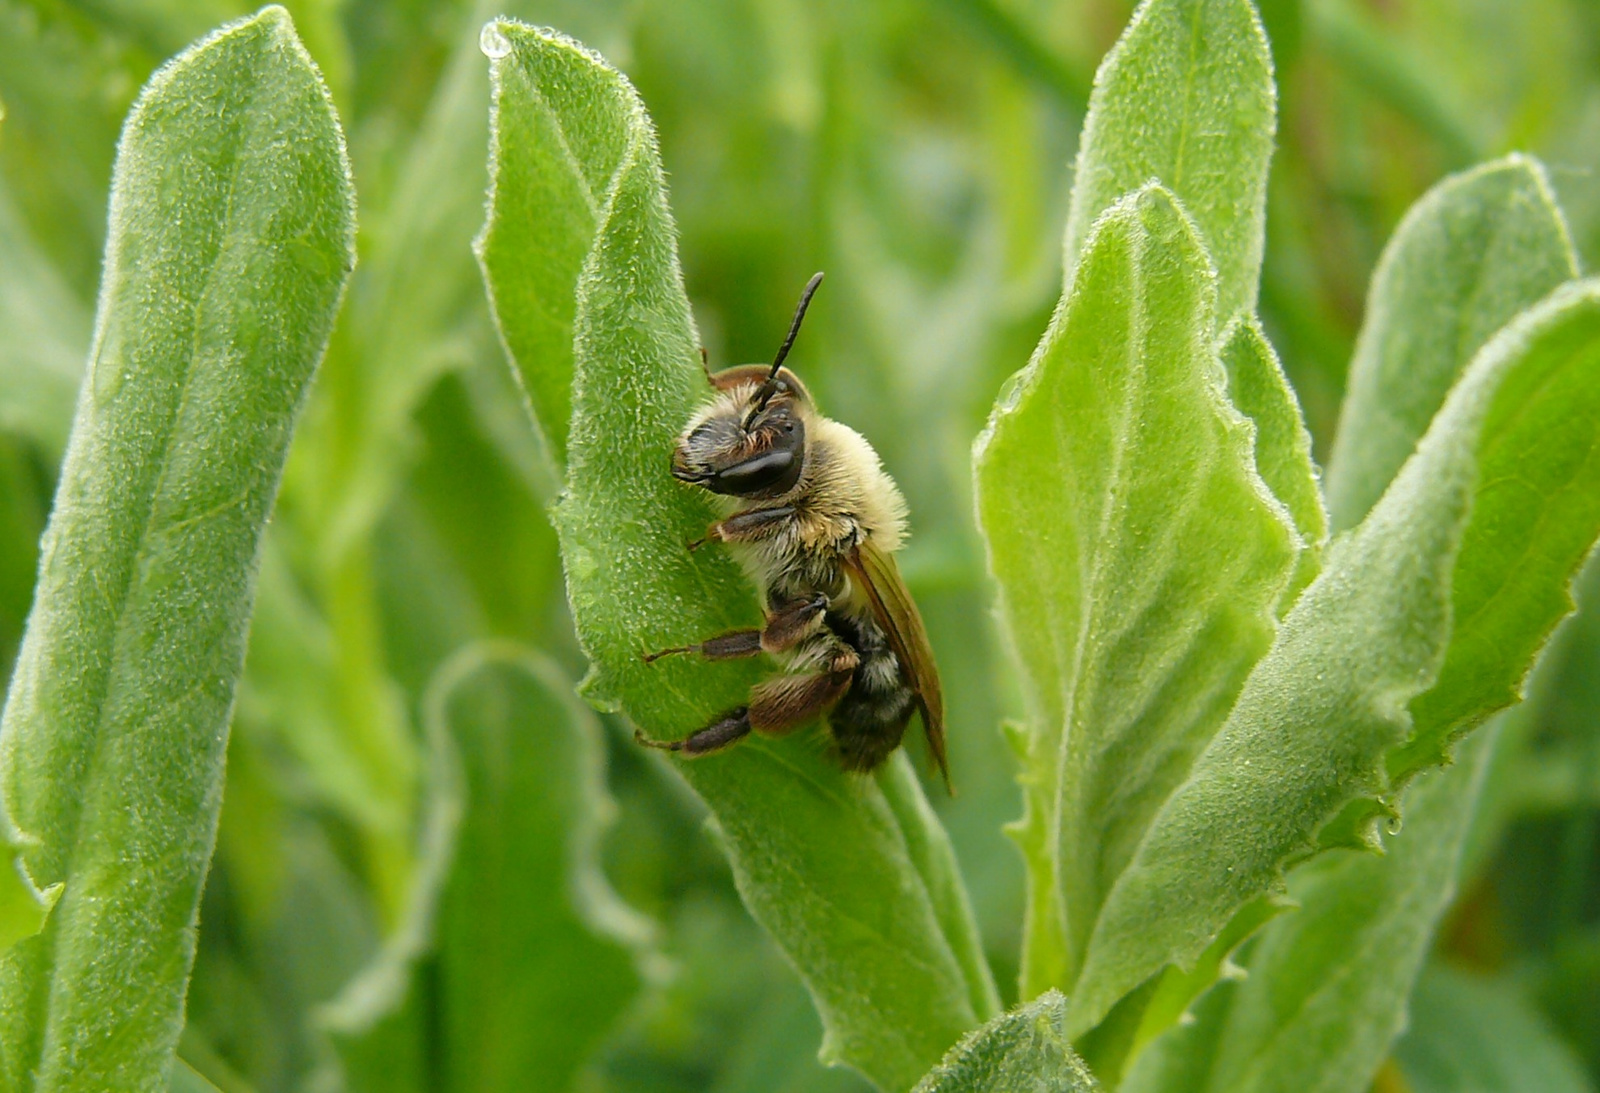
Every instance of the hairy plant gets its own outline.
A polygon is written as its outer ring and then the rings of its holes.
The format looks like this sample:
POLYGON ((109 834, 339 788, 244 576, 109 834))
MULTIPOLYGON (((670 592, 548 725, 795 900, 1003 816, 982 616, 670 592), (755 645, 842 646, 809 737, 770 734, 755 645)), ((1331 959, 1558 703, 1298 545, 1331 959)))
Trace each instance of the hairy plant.
MULTIPOLYGON (((22 104, 21 152, 0 171, 0 608, 14 608, 29 461, 62 462, 0 735, 0 1089, 623 1090, 661 1075, 637 1059, 680 1049, 688 1012, 711 1030, 675 1073, 721 1091, 759 1088, 757 1058, 802 1087, 792 1043, 886 1091, 1363 1092, 1386 1065, 1426 1092, 1465 1080, 1581 1093, 1586 1079, 1521 997, 1426 959, 1460 877, 1520 785, 1588 807, 1600 781, 1576 760, 1510 780, 1502 743, 1593 709, 1594 620, 1557 633, 1600 532, 1600 280, 1586 279, 1544 166, 1526 153, 1472 165, 1481 136, 1417 81, 1377 81, 1390 107, 1433 132, 1459 168, 1410 207, 1376 265, 1325 476, 1275 340, 1286 290, 1262 280, 1278 106, 1272 48, 1251 0, 1142 0, 1090 87, 998 3, 946 0, 1025 77, 1083 111, 1057 282, 1017 272, 1044 202, 1007 207, 994 253, 922 256, 973 290, 940 326, 890 261, 862 206, 901 199, 827 161, 841 283, 871 299, 916 367, 855 373, 797 355, 820 396, 881 384, 877 421, 961 438, 950 463, 972 488, 972 549, 915 541, 904 557, 949 674, 954 754, 1015 758, 1024 892, 1012 908, 983 889, 993 863, 957 855, 963 802, 936 811, 904 751, 867 777, 840 771, 804 732, 689 761, 638 751, 631 738, 679 739, 741 701, 768 665, 640 655, 760 620, 757 592, 726 550, 687 548, 719 513, 667 473, 674 438, 706 394, 701 331, 690 303, 657 128, 632 82, 592 48, 477 3, 432 49, 438 87, 386 101, 361 71, 394 45, 347 39, 339 18, 382 31, 384 6, 271 8, 221 26, 148 77, 117 143, 92 345, 70 423, 75 337, 89 338, 95 159, 55 117, 122 114, 95 64, 126 76, 224 17, 204 10, 69 13, 0 0, 0 88, 22 104), (1043 302, 1000 379, 939 351, 1032 278, 1043 302), (948 643, 992 601, 1023 709, 1003 733, 972 712, 1003 706, 1006 671, 948 643), (1015 996, 995 983, 992 917, 1004 912, 1020 938, 1015 996), (756 972, 765 950, 737 901, 797 974, 756 972), (363 269, 355 275, 355 177, 363 179, 363 269), (701 826, 730 866, 693 861, 701 826), (972 388, 978 412, 934 412, 972 388), (475 244, 483 144, 489 193, 475 244), (786 982, 799 1001, 752 999, 786 982)), ((795 69, 773 97, 789 126, 841 145, 880 139, 844 76, 818 93, 795 69)), ((1334 1, 1306 5, 1305 31, 1345 64, 1383 73, 1393 62, 1362 17, 1334 1)), ((964 497, 884 425, 880 450, 952 542, 964 497)), ((877 334, 814 316, 807 338, 882 345, 877 334)), ((622 16, 572 9, 610 53, 622 16)), ((807 39, 770 4, 771 35, 803 54, 807 39)), ((817 66, 836 75, 856 62, 836 40, 817 66)))

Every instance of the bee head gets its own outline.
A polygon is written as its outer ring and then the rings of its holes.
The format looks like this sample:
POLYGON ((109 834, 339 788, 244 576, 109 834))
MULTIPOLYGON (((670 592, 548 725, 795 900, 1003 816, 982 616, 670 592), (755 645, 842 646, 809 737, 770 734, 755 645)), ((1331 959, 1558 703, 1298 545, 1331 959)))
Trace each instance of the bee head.
POLYGON ((710 414, 698 417, 680 438, 673 456, 672 474, 680 479, 721 494, 757 499, 777 497, 792 489, 800 477, 805 457, 805 420, 794 396, 774 396, 763 410, 753 413, 759 388, 742 384, 745 397, 720 398, 710 414))
POLYGON ((678 441, 672 459, 673 476, 720 494, 753 499, 775 498, 791 490, 800 478, 805 458, 805 420, 811 400, 802 383, 782 364, 795 339, 809 303, 823 276, 819 272, 807 283, 788 334, 771 366, 749 365, 732 368, 709 377, 719 396, 715 402, 694 417, 678 441))

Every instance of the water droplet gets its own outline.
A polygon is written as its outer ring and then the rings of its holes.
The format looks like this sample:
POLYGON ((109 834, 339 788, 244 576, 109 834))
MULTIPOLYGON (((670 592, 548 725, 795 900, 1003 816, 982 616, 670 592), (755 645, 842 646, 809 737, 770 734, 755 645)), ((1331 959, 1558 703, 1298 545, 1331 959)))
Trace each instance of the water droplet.
POLYGON ((114 399, 125 379, 125 362, 117 330, 114 325, 106 334, 98 347, 91 364, 92 386, 93 396, 97 403, 104 404, 114 399))
POLYGON ((580 547, 575 547, 570 551, 568 560, 572 577, 581 580, 591 580, 599 573, 599 565, 589 551, 580 547))
POLYGON ((511 44, 502 32, 497 22, 490 22, 483 27, 480 37, 480 49, 490 60, 498 60, 508 55, 511 51, 511 44))
POLYGON ((1026 387, 1026 369, 1014 373, 1004 381, 997 397, 997 403, 1001 413, 1009 413, 1015 410, 1026 387))

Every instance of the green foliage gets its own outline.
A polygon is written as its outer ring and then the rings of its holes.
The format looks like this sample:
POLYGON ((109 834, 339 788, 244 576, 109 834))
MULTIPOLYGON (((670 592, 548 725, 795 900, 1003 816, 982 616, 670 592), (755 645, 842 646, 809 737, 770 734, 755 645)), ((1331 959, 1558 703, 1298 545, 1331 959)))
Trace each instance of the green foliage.
POLYGON ((1255 426, 1255 460, 1261 479, 1288 511, 1303 544, 1295 576, 1279 605, 1282 612, 1320 569, 1322 551, 1328 535, 1328 521, 1311 454, 1311 442, 1298 403, 1272 347, 1256 320, 1236 319, 1221 336, 1219 354, 1228 376, 1228 398, 1255 426))
MULTIPOLYGON (((620 709, 654 738, 682 737, 740 702, 758 676, 756 665, 696 663, 688 658, 646 666, 642 652, 759 621, 752 590, 729 556, 710 550, 694 556, 685 548, 718 514, 665 473, 673 440, 704 389, 653 132, 632 89, 618 77, 583 75, 602 63, 569 41, 505 22, 486 29, 485 42, 498 67, 557 73, 554 83, 611 87, 621 102, 603 116, 626 119, 626 147, 609 172, 590 164, 581 173, 609 179, 598 201, 598 224, 578 284, 566 491, 556 509, 575 624, 593 666, 584 693, 605 708, 620 709)), ((845 775, 805 740, 753 741, 709 762, 685 764, 682 772, 711 808, 745 902, 793 960, 817 1001, 826 1029, 823 1057, 849 1063, 888 1089, 909 1086, 961 1032, 999 1008, 946 837, 901 758, 875 782, 845 775)), ((545 160, 608 153, 609 143, 593 134, 557 142, 548 133, 539 147, 545 160)), ((516 213, 496 207, 484 247, 490 283, 496 284, 493 238, 501 219, 516 213)), ((522 191, 526 186, 504 159, 497 167, 496 194, 522 191)), ((528 105, 512 111, 503 100, 496 119, 502 128, 535 115, 528 105)), ((532 133, 500 140, 500 147, 534 145, 532 133)), ((557 376, 524 381, 531 392, 560 382, 557 376)), ((558 274, 522 275, 524 284, 552 283, 558 274)), ((524 376, 546 364, 535 358, 517 362, 524 376)), ((523 265, 543 263, 542 251, 522 252, 523 265)), ((502 97, 525 86, 500 78, 502 97)), ((493 287, 497 301, 515 290, 493 287)))
POLYGON ((430 720, 443 721, 460 754, 467 805, 455 852, 455 864, 440 907, 438 955, 442 1007, 449 1021, 442 1031, 445 1088, 488 1091, 525 1089, 528 1075, 539 1074, 553 1088, 565 1087, 591 1054, 597 1041, 638 993, 639 980, 624 943, 646 958, 657 934, 654 925, 620 902, 598 866, 602 824, 616 807, 606 794, 599 725, 575 697, 570 680, 545 660, 514 648, 473 646, 446 663, 435 680, 430 720))
POLYGON ((1272 153, 1276 102, 1269 48, 1250 0, 1143 0, 1120 40, 1100 65, 1079 145, 1065 245, 1069 281, 1099 215, 1124 194, 1156 179, 1169 188, 1189 212, 1217 271, 1218 313, 1224 320, 1255 305, 1263 247, 1267 167, 1272 153))
POLYGON ((128 205, 127 148, 146 140, 147 249, 104 215, 119 125, 161 59, 246 10, 241 0, 0 0, 0 660, 16 656, 90 338, 102 252, 114 257, 61 495, 151 517, 73 552, 57 531, 91 514, 58 506, 32 630, 0 736, 0 1025, 39 1039, 0 1051, 0 1086, 355 1092, 546 1087, 601 1093, 754 1093, 968 1088, 1301 1089, 1592 1088, 1600 1071, 1599 630, 1587 611, 1541 654, 1594 535, 1597 303, 1576 256, 1600 240, 1592 111, 1600 20, 1583 0, 1393 0, 1379 14, 1352 0, 959 0, 808 6, 789 0, 290 0, 328 98, 272 12, 231 29, 227 90, 199 87, 191 54, 136 111, 115 193, 128 205), (719 549, 685 553, 714 512, 664 473, 669 442, 705 392, 699 366, 768 358, 806 275, 829 274, 791 361, 827 411, 869 436, 909 498, 915 533, 900 557, 943 669, 957 798, 925 797, 904 755, 872 779, 841 777, 813 737, 757 742, 691 764, 663 760, 630 737, 680 735, 742 699, 762 665, 639 662, 638 653, 758 618, 751 586, 719 549), (361 188, 360 259, 335 327, 330 305, 349 252, 331 99, 361 188), (247 165, 322 161, 324 185, 248 186, 247 165), (263 329, 299 347, 296 367, 233 368, 263 329), (297 389, 323 340, 326 353, 269 511, 297 389), (226 211, 198 200, 230 140, 239 184, 226 211), (103 646, 36 648, 69 606, 103 646), (1000 830, 1018 811, 1012 752, 1022 761, 1026 866, 1000 830), (108 359, 160 349, 161 358, 108 393, 108 359), (255 555, 261 559, 248 659, 237 676, 255 555), (115 423, 130 460, 83 454, 115 423), (1001 627, 990 627, 985 553, 1001 580, 1001 627), (1021 972, 1021 1003, 1003 1016, 989 968, 1004 986, 1021 972), (1492 732, 1456 739, 1527 690, 1492 732), (70 707, 43 742, 41 700, 70 707), (277 383, 277 427, 253 416, 277 383), (323 238, 288 223, 317 206, 323 238), (50 824, 82 818, 74 851, 50 824), (992 727, 1025 714, 1007 749, 992 727))
POLYGON ((1252 945, 1233 981, 1224 982, 1195 1008, 1195 1021, 1167 1033, 1140 1057, 1122 1087, 1125 1093, 1276 1090, 1361 1091, 1367 1089, 1392 1040, 1403 1027, 1410 988, 1431 941, 1435 924, 1452 894, 1463 841, 1494 742, 1492 731, 1463 744, 1457 764, 1448 771, 1423 776, 1405 797, 1405 828, 1388 839, 1384 856, 1357 850, 1339 850, 1291 874, 1290 892, 1299 909, 1272 922, 1252 945))
POLYGON ((181 1059, 177 1059, 174 1064, 172 1076, 169 1087, 170 1093, 217 1093, 217 1087, 210 1082, 181 1059))
POLYGON ((566 462, 572 406, 573 361, 578 282, 600 226, 611 183, 645 126, 641 106, 618 72, 574 43, 566 50, 515 49, 517 31, 485 26, 482 46, 490 58, 494 91, 490 155, 491 190, 487 221, 476 245, 498 326, 541 433, 559 466, 566 462))
POLYGON ((12 948, 0 964, 6 1006, 0 1020, 5 1085, 67 1087, 161 1088, 180 1028, 199 895, 214 837, 229 712, 244 653, 257 553, 297 411, 326 341, 353 253, 353 199, 341 136, 325 90, 282 9, 224 28, 159 72, 138 101, 120 142, 95 346, 42 553, 40 582, 5 711, 0 768, 9 820, 28 837, 24 857, 32 877, 64 889, 43 933, 12 948))
POLYGON ((1438 185, 1411 209, 1386 248, 1373 277, 1364 324, 1351 365, 1350 389, 1329 466, 1328 495, 1335 528, 1352 527, 1366 515, 1409 455, 1448 392, 1486 339, 1518 313, 1578 273, 1576 258, 1541 165, 1525 157, 1515 156, 1465 172, 1438 185))
MULTIPOLYGON (((1443 746, 1437 722, 1425 717, 1433 687, 1457 664, 1514 687, 1530 667, 1515 648, 1469 645, 1482 615, 1451 614, 1451 587, 1462 588, 1482 552, 1500 546, 1483 528, 1520 541, 1537 530, 1583 543, 1571 554, 1524 565, 1531 583, 1506 597, 1533 644, 1541 641, 1570 606, 1567 585, 1600 529, 1587 504, 1552 502, 1543 528, 1508 514, 1504 478, 1489 472, 1510 444, 1529 468, 1558 468, 1574 478, 1574 498, 1593 492, 1595 434, 1586 411, 1571 413, 1600 392, 1600 294, 1584 282, 1558 292, 1503 331, 1479 355, 1388 492, 1356 531, 1332 544, 1324 571, 1287 615, 1275 644, 1256 667, 1222 728, 1166 803, 1106 903, 1089 959, 1083 977, 1097 988, 1074 997, 1074 1017, 1088 1025, 1168 960, 1187 966, 1242 906, 1277 887, 1282 868, 1326 844, 1352 837, 1340 822, 1354 801, 1391 794, 1421 764, 1389 771, 1395 759, 1416 753, 1415 740, 1443 746)), ((1448 727, 1462 732, 1505 703, 1488 693, 1448 727)))
POLYGON ((990 1021, 961 1039, 940 1064, 917 1085, 914 1093, 974 1093, 1001 1089, 1027 1093, 1092 1093, 1100 1088, 1074 1052, 1063 1030, 1067 1000, 1059 992, 1048 991, 1037 999, 990 1021))
MULTIPOLYGON (((1162 1039, 1129 1080, 1132 1089, 1300 1088, 1314 1075, 1324 1075, 1318 1088, 1363 1089, 1403 1022, 1406 999, 1434 927, 1454 889, 1455 862, 1470 821, 1490 744, 1480 740, 1446 777, 1433 777, 1407 797, 1405 829, 1385 857, 1355 856, 1317 862, 1290 879, 1300 912, 1270 926, 1251 954, 1243 983, 1226 985, 1201 1007, 1201 1020, 1162 1039)), ((1538 182, 1538 165, 1516 162, 1445 183, 1413 212, 1389 251, 1388 267, 1415 266, 1412 284, 1424 284, 1416 240, 1477 239, 1482 250, 1474 274, 1480 283, 1508 282, 1530 256, 1572 266, 1559 215, 1548 201, 1532 210, 1543 216, 1544 232, 1523 231, 1521 249, 1489 247, 1491 233, 1474 235, 1460 226, 1480 204, 1484 182, 1504 185, 1506 174, 1538 182)), ((1400 308, 1379 294, 1400 286, 1380 275, 1372 302, 1390 314, 1389 353, 1402 355, 1420 344, 1439 344, 1476 325, 1478 301, 1468 292, 1421 307, 1400 308)), ((1379 355, 1369 367, 1386 369, 1389 401, 1419 400, 1415 377, 1379 355)), ((1359 383, 1351 393, 1351 413, 1388 413, 1386 402, 1364 394, 1359 383)), ((1368 456, 1367 446, 1342 448, 1356 460, 1368 456)), ((1412 411, 1425 423, 1438 403, 1412 411)))
MULTIPOLYGON (((1168 192, 1149 187, 1105 214, 1087 245, 1070 294, 1035 359, 998 410, 975 452, 979 507, 1013 642, 1030 678, 1034 725, 1024 769, 1029 811, 1018 834, 1030 868, 1030 898, 1023 970, 1023 994, 1078 984, 1102 907, 1158 809, 1232 706, 1249 668, 1272 640, 1274 612, 1299 546, 1289 521, 1255 472, 1249 426, 1227 403, 1214 349, 1214 292, 1210 270, 1194 231, 1168 192)), ((1075 1035, 1089 1028, 1075 1011, 1068 1020, 1075 1035)))
POLYGON ((1395 1061, 1413 1093, 1449 1093, 1466 1087, 1492 1093, 1539 1090, 1549 1093, 1586 1093, 1595 1088, 1571 1053, 1513 985, 1496 983, 1444 967, 1433 967, 1424 973, 1412 998, 1410 1028, 1396 1046, 1395 1061))
MULTIPOLYGON (((1174 244, 1146 227, 1145 258, 1121 259, 1119 205, 1094 227, 1038 355, 1003 398, 977 451, 979 508, 1012 642, 1029 676, 1033 726, 1024 743, 1027 811, 1021 829, 1031 888, 1023 967, 1025 997, 1053 984, 1071 992, 1067 1029, 1107 1080, 1221 970, 1227 952, 1268 917, 1285 868, 1325 846, 1373 841, 1370 826, 1414 773, 1443 761, 1449 742, 1516 698, 1536 652, 1572 604, 1566 588, 1600 532, 1593 508, 1594 289, 1567 289, 1516 320, 1479 355, 1376 510, 1316 564, 1326 525, 1297 405, 1258 326, 1239 320, 1220 339, 1212 310, 1161 290, 1164 265, 1206 272, 1204 243, 1174 244), (1220 373, 1219 352, 1234 397, 1259 430, 1253 459, 1233 443, 1234 503, 1206 495, 1192 453, 1211 418, 1239 420, 1213 378, 1220 373), (1127 377, 1149 374, 1148 385, 1191 416, 1164 415, 1127 377), (1282 625, 1271 614, 1303 545, 1282 625), (1247 622, 1207 632, 1205 620, 1233 611, 1247 622)), ((1371 347, 1347 409, 1348 452, 1387 482, 1485 336, 1576 270, 1538 166, 1517 158, 1471 175, 1413 213, 1374 286, 1371 347), (1387 463, 1361 435, 1376 404, 1412 423, 1414 431, 1391 429, 1402 456, 1387 463), (1443 361, 1420 373, 1408 353, 1443 361), (1429 275, 1440 264, 1453 266, 1447 283, 1429 275)), ((1223 96, 1196 93, 1176 58, 1194 58, 1197 72, 1225 72, 1226 93, 1244 95, 1264 51, 1247 5, 1230 39, 1223 5, 1143 5, 1102 68, 1080 151, 1067 254, 1077 254, 1086 216, 1105 206, 1105 160, 1143 157, 1117 188, 1174 180, 1169 206, 1218 207, 1215 176, 1188 182, 1182 118, 1223 96), (1135 80, 1123 70, 1145 56, 1164 59, 1135 80)), ((1340 1087, 1362 1087, 1385 1051, 1453 868, 1455 850, 1441 851, 1444 873, 1399 869, 1391 882, 1416 884, 1421 910, 1371 929, 1409 955, 1372 978, 1373 1022, 1354 1021, 1355 995, 1328 1003, 1340 1028, 1326 1057, 1263 1065, 1264 1081, 1316 1086, 1345 1058, 1340 1087)), ((1246 185, 1271 147, 1270 76, 1263 111, 1214 109, 1203 131, 1233 162, 1213 174, 1246 185)), ((1218 256, 1226 309, 1250 304, 1256 274, 1248 218, 1241 250, 1199 212, 1199 235, 1218 256)), ((1262 989, 1280 999, 1309 962, 1294 939, 1320 921, 1313 912, 1279 926, 1289 971, 1268 964, 1262 989)), ((1443 826, 1434 848, 1457 846, 1470 805, 1443 826)), ((1250 1034, 1230 1031, 1223 1049, 1250 1057, 1250 1034)), ((1386 875, 1372 865, 1354 889, 1370 894, 1386 875)), ((1248 191, 1234 191, 1230 208, 1256 206, 1248 191)))
POLYGON ((9 818, 0 814, 0 823, 6 827, 4 843, 5 857, 10 861, 10 868, 0 867, 0 953, 21 939, 36 935, 43 926, 50 911, 60 896, 61 886, 59 882, 42 892, 38 890, 28 872, 22 853, 27 847, 20 835, 12 829, 9 818))

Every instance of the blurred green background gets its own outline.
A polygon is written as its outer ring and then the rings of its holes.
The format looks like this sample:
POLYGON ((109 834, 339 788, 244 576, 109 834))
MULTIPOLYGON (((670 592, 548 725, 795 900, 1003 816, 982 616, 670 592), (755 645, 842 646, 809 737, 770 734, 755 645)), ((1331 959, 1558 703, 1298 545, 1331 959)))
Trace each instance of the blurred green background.
MULTIPOLYGON (((470 243, 482 220, 488 91, 478 27, 498 13, 560 28, 601 51, 636 82, 659 128, 689 292, 713 366, 770 358, 807 275, 829 273, 792 360, 828 412, 870 436, 912 503, 914 536, 903 558, 945 674, 957 799, 931 794, 956 842, 1002 990, 1014 990, 1023 869, 1000 828, 1021 812, 1000 723, 1021 710, 995 630, 970 503, 968 448, 1004 378, 1024 364, 1056 300, 1072 154, 1094 68, 1131 14, 1126 0, 567 0, 547 3, 303 0, 287 4, 332 90, 350 145, 360 203, 360 262, 294 448, 267 548, 181 1053, 225 1090, 444 1088, 447 999, 474 987, 416 943, 431 925, 429 819, 438 789, 424 717, 427 689, 452 653, 488 638, 542 650, 575 682, 585 668, 568 623, 554 538, 543 513, 554 486, 491 327, 470 243), (342 991, 375 961, 396 971, 374 1000, 342 991)), ((1547 164, 1587 266, 1600 252, 1600 4, 1579 0, 1268 0, 1262 6, 1280 81, 1279 149, 1271 180, 1262 312, 1325 455, 1371 268, 1406 206, 1445 173, 1514 148, 1537 153, 1547 164)), ((115 135, 135 92, 158 63, 247 6, 222 0, 0 0, 0 588, 0 656, 9 665, 26 615, 42 529, 90 335, 115 135)), ((566 1062, 503 1088, 611 1090, 864 1090, 863 1081, 814 1062, 821 1029, 795 976, 743 911, 700 808, 667 767, 633 745, 626 726, 603 718, 614 819, 600 850, 620 897, 657 924, 652 941, 608 971, 577 961, 534 963, 545 994, 572 1004, 499 1013, 499 1035, 564 1043, 566 1062)), ((1509 720, 1459 900, 1418 1000, 1417 1026, 1449 1021, 1460 973, 1493 998, 1530 1000, 1539 1028, 1600 1079, 1600 624, 1583 619, 1563 632, 1529 703, 1509 720)), ((452 875, 441 915, 492 910, 508 936, 538 936, 562 881, 533 873, 508 886, 452 875)), ((539 802, 509 794, 495 820, 551 845, 510 847, 512 867, 560 857, 561 827, 527 819, 539 802)), ((1391 1090, 1451 1088, 1421 1048, 1402 1045, 1378 1084, 1391 1090)))

